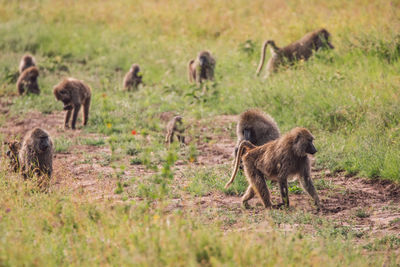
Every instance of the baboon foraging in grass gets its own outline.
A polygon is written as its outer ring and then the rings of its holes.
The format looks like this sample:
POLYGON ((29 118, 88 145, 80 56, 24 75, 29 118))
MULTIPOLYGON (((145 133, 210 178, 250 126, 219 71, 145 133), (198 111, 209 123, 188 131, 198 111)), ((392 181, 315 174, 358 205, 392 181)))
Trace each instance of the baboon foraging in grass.
POLYGON ((28 54, 26 55, 24 55, 21 60, 19 66, 19 72, 20 74, 26 69, 33 66, 36 66, 36 62, 33 56, 32 56, 28 54))
POLYGON ((196 59, 193 59, 189 61, 188 66, 188 74, 189 82, 192 82, 191 83, 195 81, 198 85, 204 80, 214 80, 214 70, 216 62, 209 51, 201 51, 198 55, 196 59))
POLYGON ((19 151, 21 147, 21 143, 20 142, 16 140, 11 140, 13 141, 6 141, 5 143, 8 147, 6 152, 6 156, 7 156, 9 160, 9 164, 11 168, 14 172, 17 172, 18 171, 20 167, 19 160, 19 151))
POLYGON ((86 125, 88 121, 90 104, 91 100, 91 91, 90 87, 81 81, 73 78, 65 79, 54 87, 54 91, 53 92, 57 100, 62 101, 64 105, 63 109, 67 111, 65 118, 65 128, 69 128, 69 121, 72 113, 73 113, 72 117, 71 128, 75 130, 76 119, 82 104, 83 106, 83 125, 86 125))
POLYGON ((126 74, 124 78, 123 85, 124 89, 130 91, 131 89, 136 90, 138 89, 139 84, 143 84, 142 81, 142 76, 140 73, 140 68, 138 64, 133 64, 130 69, 126 74))
POLYGON ((311 170, 310 162, 308 154, 315 154, 317 151, 313 144, 314 137, 307 129, 303 128, 297 127, 278 139, 269 142, 261 146, 256 147, 247 140, 242 141, 239 146, 233 173, 230 180, 225 186, 226 189, 233 182, 238 170, 239 163, 241 158, 243 163, 245 175, 249 183, 246 193, 242 198, 242 203, 244 207, 248 208, 248 202, 256 193, 261 199, 265 208, 278 207, 282 205, 289 206, 288 185, 288 178, 295 176, 299 176, 301 185, 313 199, 319 210, 321 208, 320 201, 310 176, 311 170), (275 206, 272 205, 269 191, 267 187, 265 179, 278 182, 279 184, 282 203, 275 206))
POLYGON ((52 165, 53 155, 53 143, 49 135, 45 130, 39 128, 35 128, 28 132, 23 139, 22 146, 19 152, 19 157, 21 169, 24 178, 32 177, 33 174, 39 176, 45 175, 49 178, 51 177, 53 169, 52 165))
POLYGON ((269 40, 265 41, 262 47, 261 57, 259 65, 255 74, 259 75, 263 67, 265 59, 266 48, 268 44, 271 46, 271 57, 267 64, 267 75, 277 71, 278 67, 283 64, 287 63, 291 64, 298 60, 307 60, 312 54, 314 49, 316 51, 321 48, 326 47, 333 49, 334 47, 329 41, 330 33, 325 29, 321 29, 308 33, 303 37, 299 40, 285 47, 281 48, 277 47, 273 40, 269 40))
POLYGON ((182 118, 181 116, 176 116, 170 120, 167 125, 167 136, 166 134, 165 142, 168 143, 169 146, 173 141, 174 134, 176 134, 177 137, 179 142, 181 142, 183 145, 185 142, 185 138, 183 135, 185 129, 184 128, 182 118))
POLYGON ((33 66, 26 69, 20 74, 18 79, 17 82, 17 86, 18 92, 20 95, 24 94, 26 88, 26 92, 29 93, 40 94, 40 88, 39 88, 37 79, 39 75, 39 71, 37 67, 33 66))
POLYGON ((274 119, 270 116, 257 109, 250 109, 240 114, 236 130, 237 134, 237 144, 235 148, 235 155, 236 157, 238 147, 241 141, 244 140, 250 141, 254 145, 259 146, 276 139, 280 137, 280 132, 278 127, 274 119))

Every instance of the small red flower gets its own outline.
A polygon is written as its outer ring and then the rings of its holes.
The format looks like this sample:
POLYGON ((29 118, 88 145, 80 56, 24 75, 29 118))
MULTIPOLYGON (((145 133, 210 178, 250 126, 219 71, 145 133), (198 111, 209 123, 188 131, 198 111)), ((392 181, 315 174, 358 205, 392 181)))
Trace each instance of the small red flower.
POLYGON ((131 133, 132 135, 136 135, 138 133, 134 130, 132 130, 131 133))
POLYGON ((103 98, 106 98, 107 96, 104 92, 102 95, 103 98))

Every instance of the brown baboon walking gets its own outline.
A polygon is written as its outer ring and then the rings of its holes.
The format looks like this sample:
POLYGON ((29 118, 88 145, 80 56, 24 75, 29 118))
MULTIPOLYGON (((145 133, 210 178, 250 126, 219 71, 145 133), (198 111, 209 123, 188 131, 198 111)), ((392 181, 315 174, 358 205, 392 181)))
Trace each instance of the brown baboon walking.
POLYGON ((69 120, 73 111, 71 126, 72 129, 75 129, 76 119, 82 104, 83 106, 83 125, 86 125, 88 121, 90 104, 91 100, 91 91, 90 87, 81 81, 73 78, 65 79, 54 87, 54 91, 53 92, 56 98, 64 103, 64 107, 63 109, 67 111, 65 118, 65 128, 69 128, 69 120))
POLYGON ((268 44, 271 46, 271 57, 267 64, 267 76, 274 72, 276 72, 279 66, 285 63, 289 63, 290 64, 298 60, 302 59, 307 60, 312 54, 314 49, 316 51, 321 48, 326 47, 333 49, 334 47, 329 41, 330 33, 325 29, 320 29, 315 31, 314 31, 307 34, 299 40, 285 47, 281 48, 277 47, 273 40, 269 40, 265 41, 262 47, 261 57, 259 65, 256 72, 257 76, 260 73, 263 67, 265 59, 266 48, 268 44))
POLYGON ((19 151, 19 156, 21 171, 25 179, 26 178, 30 177, 34 174, 38 176, 46 175, 50 178, 52 174, 53 169, 52 165, 53 153, 53 143, 49 135, 45 130, 39 128, 35 128, 26 134, 23 140, 21 149, 19 151))
POLYGON ((165 141, 169 146, 173 141, 173 139, 175 132, 178 139, 178 141, 184 144, 185 142, 185 137, 183 136, 184 130, 182 118, 181 116, 176 116, 170 120, 167 125, 167 134, 165 140, 165 141))
POLYGON ((123 85, 124 89, 130 91, 131 89, 136 90, 138 89, 139 84, 143 84, 142 81, 142 76, 140 73, 140 68, 138 64, 133 64, 130 69, 126 74, 124 78, 123 85))
POLYGON ((276 206, 284 205, 289 207, 288 184, 288 178, 299 175, 302 187, 310 194, 319 210, 321 206, 318 195, 315 189, 310 176, 311 170, 310 161, 308 155, 316 153, 317 151, 313 144, 314 137, 307 129, 303 128, 297 127, 278 139, 272 141, 258 147, 255 146, 246 140, 242 141, 239 146, 234 169, 231 179, 225 186, 226 189, 233 182, 238 170, 238 166, 241 158, 243 163, 245 175, 249 183, 246 193, 242 198, 242 203, 244 207, 248 207, 248 202, 256 193, 261 199, 264 205, 267 209, 273 207, 271 201, 269 191, 266 184, 265 179, 279 182, 282 203, 276 206))
POLYGON ((5 144, 6 146, 7 144, 8 148, 6 152, 6 156, 7 156, 9 160, 9 164, 11 168, 14 172, 17 172, 18 171, 20 167, 19 160, 19 151, 21 147, 21 143, 20 142, 16 140, 11 140, 13 141, 6 141, 5 144))
POLYGON ((19 68, 19 72, 20 74, 26 69, 33 66, 36 66, 36 63, 34 57, 28 54, 23 56, 20 62, 19 68))
POLYGON ((214 70, 216 62, 209 51, 201 51, 198 55, 196 59, 193 59, 189 61, 188 66, 188 74, 189 82, 194 82, 195 80, 198 85, 204 80, 214 80, 214 70))
POLYGON ((41 94, 40 93, 40 88, 39 88, 37 79, 39 75, 39 71, 35 65, 24 70, 20 75, 17 81, 17 86, 18 92, 20 95, 24 94, 26 88, 27 93, 41 94))
POLYGON ((278 127, 274 119, 270 116, 257 109, 250 109, 240 114, 237 126, 237 144, 235 148, 235 155, 236 157, 238 146, 242 140, 246 140, 250 141, 253 145, 259 146, 276 139, 280 137, 280 132, 278 127))

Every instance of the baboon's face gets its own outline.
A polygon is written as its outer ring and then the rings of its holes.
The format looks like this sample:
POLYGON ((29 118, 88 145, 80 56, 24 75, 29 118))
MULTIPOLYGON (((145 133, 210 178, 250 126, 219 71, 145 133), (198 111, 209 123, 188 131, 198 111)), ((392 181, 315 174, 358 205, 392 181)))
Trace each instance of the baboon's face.
POLYGON ((307 155, 308 154, 315 154, 317 151, 313 143, 314 138, 310 132, 305 129, 299 132, 298 131, 293 147, 293 149, 298 156, 303 157, 307 155))
POLYGON ((51 145, 50 141, 49 136, 45 134, 40 136, 37 141, 37 145, 38 151, 42 152, 46 152, 50 147, 51 145))
POLYGON ((207 56, 203 55, 199 57, 199 64, 200 66, 204 66, 207 65, 208 61, 208 60, 207 56))
POLYGON ((71 98, 71 94, 70 94, 69 90, 65 89, 61 89, 61 90, 56 91, 56 96, 57 100, 61 100, 64 104, 64 110, 72 110, 71 98))
POLYGON ((334 49, 334 47, 329 41, 330 34, 327 30, 323 29, 318 33, 317 45, 316 43, 317 48, 322 47, 327 47, 331 49, 334 49))

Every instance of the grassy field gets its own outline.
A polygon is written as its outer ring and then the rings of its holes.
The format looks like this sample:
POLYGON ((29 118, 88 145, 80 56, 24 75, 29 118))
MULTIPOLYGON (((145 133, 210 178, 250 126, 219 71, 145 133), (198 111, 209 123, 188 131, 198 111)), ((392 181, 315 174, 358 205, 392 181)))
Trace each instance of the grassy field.
MULTIPOLYGON (((397 230, 389 235, 367 236, 354 225, 341 224, 309 212, 302 214, 298 211, 259 211, 247 213, 212 207, 183 209, 169 207, 182 195, 194 203, 201 197, 218 194, 240 197, 247 185, 242 176, 229 191, 222 188, 230 169, 230 160, 204 168, 204 164, 190 165, 202 161, 203 151, 201 145, 218 143, 217 135, 234 141, 234 121, 226 120, 250 107, 258 107, 273 116, 283 133, 296 126, 308 127, 314 135, 317 150, 315 169, 332 173, 400 182, 400 95, 400 1, 261 1, 183 1, 94 1, 28 0, 22 1, 0 1, 0 106, 8 111, 0 114, 1 140, 24 134, 16 128, 6 129, 13 121, 57 117, 57 134, 53 136, 58 160, 77 154, 72 170, 94 162, 110 172, 96 173, 96 180, 113 184, 108 193, 118 195, 118 200, 98 200, 63 185, 63 175, 55 177, 56 182, 48 194, 37 192, 32 184, 21 182, 7 170, 5 161, 0 162, 0 266, 42 265, 133 265, 182 266, 203 265, 216 266, 287 265, 326 266, 399 264, 400 237, 397 230), (274 39, 280 47, 321 26, 331 31, 334 50, 317 52, 308 62, 299 62, 295 67, 283 70, 269 79, 255 77, 261 43, 267 39, 274 39), (61 103, 54 100, 52 87, 67 75, 84 80, 93 88, 89 126, 79 131, 81 137, 62 131, 61 103), (40 71, 41 96, 16 97, 15 85, 19 60, 24 53, 31 53, 36 57, 40 71), (208 82, 205 94, 198 86, 187 84, 186 63, 202 49, 209 49, 217 60, 215 82, 208 82), (161 115, 169 112, 181 114, 188 125, 189 144, 182 148, 174 145, 168 150, 164 143, 164 123, 161 115), (122 78, 132 63, 140 64, 146 85, 135 93, 122 91, 122 78), (284 223, 290 225, 290 231, 278 226, 284 223), (211 132, 203 132, 203 127, 210 125, 211 132)), ((353 214, 359 219, 369 212, 362 207, 353 214)), ((323 176, 319 187, 328 187, 326 183, 323 176)))

